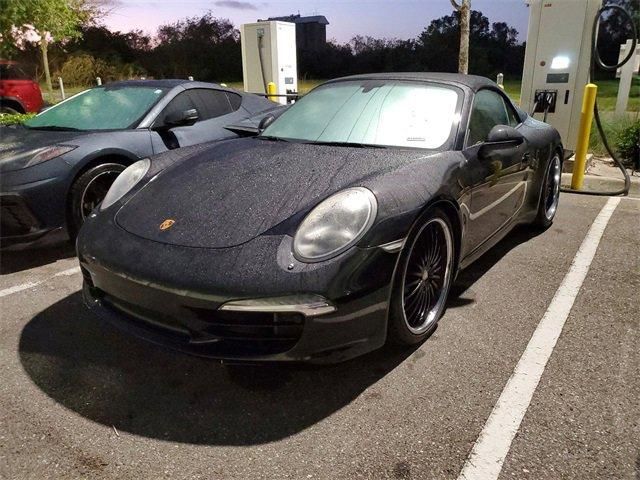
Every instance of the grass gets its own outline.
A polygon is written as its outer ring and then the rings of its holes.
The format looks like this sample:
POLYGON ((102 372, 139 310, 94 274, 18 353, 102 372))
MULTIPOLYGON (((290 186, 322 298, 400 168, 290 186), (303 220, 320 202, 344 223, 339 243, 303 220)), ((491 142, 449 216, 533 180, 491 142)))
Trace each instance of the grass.
MULTIPOLYGON (((61 93, 56 84, 54 87, 53 92, 49 93, 45 84, 41 84, 40 86, 42 93, 43 99, 45 103, 51 105, 59 103, 62 99, 61 93)), ((69 87, 66 86, 64 87, 66 99, 80 92, 93 87, 93 86, 79 86, 69 87)))
POLYGON ((36 115, 34 113, 20 114, 10 114, 0 113, 0 126, 5 126, 12 125, 21 124, 25 121, 31 118, 36 115))
MULTIPOLYGON (((621 116, 615 116, 613 111, 600 111, 601 122, 609 143, 610 147, 616 149, 616 145, 623 131, 631 126, 632 124, 640 122, 640 114, 636 111, 635 113, 627 111, 627 115, 621 116)), ((602 141, 594 120, 590 134, 589 151, 598 156, 609 156, 602 141)))

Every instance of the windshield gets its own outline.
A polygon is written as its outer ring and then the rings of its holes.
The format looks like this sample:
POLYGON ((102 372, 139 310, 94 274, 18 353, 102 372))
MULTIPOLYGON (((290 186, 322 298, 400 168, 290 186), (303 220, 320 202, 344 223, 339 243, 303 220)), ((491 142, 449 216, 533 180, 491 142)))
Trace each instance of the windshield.
POLYGON ((83 130, 106 130, 131 128, 135 126, 157 101, 165 95, 168 89, 136 86, 111 87, 107 86, 94 88, 80 93, 63 102, 48 109, 24 123, 28 128, 83 130))
POLYGON ((9 63, 7 64, 0 64, 0 80, 29 80, 30 78, 21 68, 14 64, 9 63))
POLYGON ((322 143, 392 146, 436 149, 443 146, 450 137, 459 115, 457 114, 460 95, 456 89, 441 85, 411 82, 366 80, 368 81, 343 81, 322 86, 314 90, 297 102, 262 133, 266 137, 322 143))

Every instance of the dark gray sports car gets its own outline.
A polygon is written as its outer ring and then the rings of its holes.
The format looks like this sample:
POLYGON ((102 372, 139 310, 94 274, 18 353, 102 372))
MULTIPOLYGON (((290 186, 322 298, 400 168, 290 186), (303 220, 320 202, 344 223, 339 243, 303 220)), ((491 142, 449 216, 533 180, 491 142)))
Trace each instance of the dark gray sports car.
POLYGON ((272 123, 265 118, 260 136, 185 149, 144 160, 128 168, 114 183, 98 211, 91 214, 79 236, 77 250, 84 277, 84 294, 88 306, 131 332, 155 342, 198 355, 237 360, 339 362, 375 349, 389 340, 403 344, 419 343, 433 331, 445 308, 448 293, 455 276, 521 222, 549 227, 557 210, 563 149, 557 131, 516 108, 500 88, 486 78, 449 74, 407 73, 353 76, 330 81, 313 90, 272 123))
POLYGON ((85 91, 43 112, 22 126, 0 127, 0 247, 50 242, 69 236, 73 238, 87 215, 101 201, 114 179, 129 165, 142 158, 173 149, 237 136, 227 126, 276 111, 282 108, 263 98, 229 89, 214 84, 179 80, 118 81, 85 91))

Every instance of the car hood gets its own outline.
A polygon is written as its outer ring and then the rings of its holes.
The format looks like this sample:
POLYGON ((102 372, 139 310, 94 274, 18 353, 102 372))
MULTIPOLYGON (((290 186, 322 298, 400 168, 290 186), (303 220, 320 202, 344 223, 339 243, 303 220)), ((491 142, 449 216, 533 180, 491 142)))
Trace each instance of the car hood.
POLYGON ((0 171, 12 170, 11 164, 20 159, 27 156, 32 157, 39 149, 53 145, 70 143, 81 134, 71 131, 56 131, 29 129, 20 126, 11 126, 7 127, 0 127, 0 171))
POLYGON ((222 248, 236 246, 265 233, 274 234, 291 233, 291 225, 295 227, 306 213, 327 196, 346 187, 371 184, 373 179, 409 162, 425 157, 425 152, 394 149, 371 149, 278 142, 250 138, 227 141, 196 153, 173 165, 138 191, 116 214, 116 222, 130 233, 159 242, 200 248, 222 248), (176 222, 170 228, 163 230, 159 227, 167 218, 176 222))

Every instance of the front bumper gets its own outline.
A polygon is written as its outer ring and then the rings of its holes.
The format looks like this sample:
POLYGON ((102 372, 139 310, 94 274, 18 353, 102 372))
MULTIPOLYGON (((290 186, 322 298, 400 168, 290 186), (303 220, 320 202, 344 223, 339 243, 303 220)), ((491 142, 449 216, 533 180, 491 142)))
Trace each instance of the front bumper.
POLYGON ((22 195, 16 194, 0 194, 0 249, 13 249, 46 244, 57 241, 65 236, 62 227, 56 227, 51 225, 47 226, 43 224, 29 206, 26 200, 22 195))
POLYGON ((91 218, 81 231, 78 240, 78 253, 84 276, 84 296, 86 304, 103 318, 132 334, 152 342, 195 355, 233 361, 302 361, 316 363, 334 363, 344 361, 381 347, 386 339, 388 301, 398 253, 378 248, 353 248, 336 258, 320 264, 300 264, 285 255, 290 237, 270 236, 259 237, 241 246, 223 249, 188 248, 154 242, 131 235, 100 215, 96 218, 91 218), (232 301, 269 298, 280 297, 281 308, 259 311, 228 310, 220 307, 232 301), (300 307, 298 299, 287 302, 286 298, 299 299, 300 294, 323 300, 332 308, 313 313, 300 307), (111 224, 106 230, 97 227, 93 222, 111 224))
POLYGON ((56 242, 68 238, 65 230, 66 222, 66 194, 67 188, 66 179, 58 174, 68 168, 61 160, 55 159, 36 166, 20 170, 2 172, 0 184, 0 248, 21 248, 56 242))

